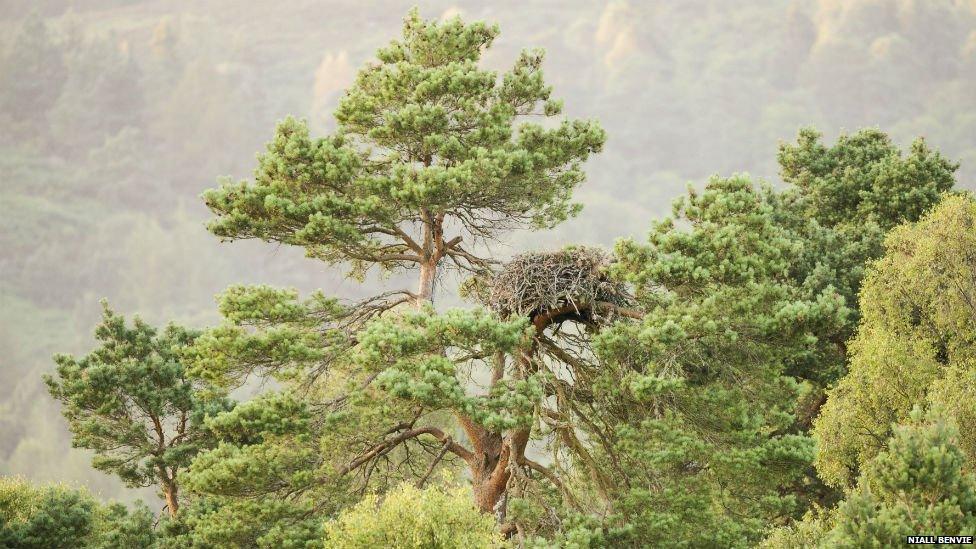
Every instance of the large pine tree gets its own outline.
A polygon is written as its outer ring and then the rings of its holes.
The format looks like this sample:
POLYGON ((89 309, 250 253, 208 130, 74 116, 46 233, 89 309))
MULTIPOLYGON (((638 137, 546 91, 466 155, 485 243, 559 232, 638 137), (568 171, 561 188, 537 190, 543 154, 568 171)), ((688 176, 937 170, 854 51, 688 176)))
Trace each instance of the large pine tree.
POLYGON ((417 272, 416 289, 396 288, 354 305, 319 294, 302 300, 294 292, 263 287, 233 288, 224 296, 221 307, 229 323, 203 337, 198 345, 197 371, 232 384, 251 372, 286 380, 288 396, 261 399, 219 420, 229 434, 220 448, 199 458, 193 483, 199 491, 221 499, 259 491, 313 495, 328 481, 332 500, 343 489, 375 489, 404 478, 423 484, 440 461, 460 460, 471 473, 476 506, 486 513, 498 509, 515 464, 555 481, 555 474, 525 456, 535 407, 541 397, 541 374, 531 368, 533 336, 559 320, 538 310, 532 332, 526 316, 501 319, 485 310, 434 312, 435 283, 446 269, 487 277, 496 261, 478 250, 512 228, 549 228, 579 211, 570 195, 583 179, 582 163, 601 148, 606 135, 596 122, 558 119, 561 107, 542 77, 540 51, 525 51, 503 75, 480 67, 478 61, 499 33, 496 27, 481 23, 423 21, 414 10, 405 19, 402 36, 377 52, 377 60, 362 69, 336 109, 337 133, 313 139, 304 123, 289 118, 280 124, 251 181, 226 182, 203 196, 216 215, 209 230, 225 239, 253 238, 303 247, 311 258, 349 266, 353 275, 362 277, 370 269, 417 272), (295 472, 280 483, 241 477, 236 466, 247 458, 295 472), (286 397, 311 419, 285 427, 268 424, 288 419, 274 405, 286 397), (283 446, 293 451, 303 443, 310 458, 284 463, 283 446), (263 424, 240 417, 264 402, 272 412, 256 412, 263 424), (470 380, 484 381, 480 390, 470 380))

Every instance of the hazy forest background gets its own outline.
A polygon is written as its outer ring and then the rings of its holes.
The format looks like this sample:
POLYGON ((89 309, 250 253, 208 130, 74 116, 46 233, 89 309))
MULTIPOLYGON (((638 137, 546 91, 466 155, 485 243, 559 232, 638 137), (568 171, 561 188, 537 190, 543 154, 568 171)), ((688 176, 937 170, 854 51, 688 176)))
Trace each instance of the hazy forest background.
MULTIPOLYGON (((199 327, 217 320, 212 296, 233 283, 266 283, 354 296, 371 292, 297 251, 250 242, 222 245, 203 229, 209 215, 198 195, 221 175, 248 176, 276 121, 290 114, 308 119, 316 133, 330 129, 329 115, 357 69, 398 31, 411 2, 284 0, 239 3, 227 0, 1 0, 0 5, 0 475, 22 475, 39 481, 66 480, 84 484, 105 498, 152 498, 153 490, 138 493, 92 468, 89 453, 71 448, 67 428, 40 377, 53 369, 53 352, 86 353, 103 297, 124 314, 138 313, 156 325, 171 319, 199 327)), ((575 197, 586 206, 581 217, 550 232, 516 236, 499 254, 572 242, 609 245, 619 236, 641 236, 652 218, 661 216, 687 183, 702 184, 709 175, 743 172, 777 183, 776 146, 803 126, 816 126, 830 141, 841 132, 877 125, 904 147, 918 134, 961 166, 956 179, 966 188, 976 181, 976 0, 664 1, 422 2, 423 16, 455 15, 498 22, 504 33, 487 55, 487 66, 499 69, 527 44, 547 49, 546 77, 568 106, 568 116, 598 119, 610 135, 604 152, 587 165, 588 180, 575 197)))

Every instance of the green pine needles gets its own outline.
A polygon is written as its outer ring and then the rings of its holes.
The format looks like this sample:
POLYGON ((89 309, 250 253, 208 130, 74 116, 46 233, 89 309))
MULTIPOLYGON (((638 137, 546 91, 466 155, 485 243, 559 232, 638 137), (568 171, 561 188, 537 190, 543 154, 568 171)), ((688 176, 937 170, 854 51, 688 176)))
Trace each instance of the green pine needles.
POLYGON ((563 108, 542 77, 542 51, 523 51, 511 69, 501 75, 478 67, 482 55, 497 37, 499 28, 482 23, 465 24, 458 18, 442 23, 423 21, 415 9, 405 19, 402 37, 377 51, 377 60, 362 69, 336 109, 337 134, 313 140, 305 123, 290 118, 280 124, 259 163, 253 183, 228 181, 203 196, 217 217, 208 228, 218 236, 229 239, 254 238, 300 246, 311 256, 333 263, 348 263, 357 275, 374 266, 384 269, 419 268, 423 273, 418 299, 430 299, 435 269, 442 261, 466 271, 481 271, 490 261, 474 253, 480 239, 494 239, 502 230, 519 227, 551 227, 579 211, 570 194, 584 178, 582 163, 602 147, 606 135, 595 121, 571 120, 542 124, 534 121, 557 117, 563 108))

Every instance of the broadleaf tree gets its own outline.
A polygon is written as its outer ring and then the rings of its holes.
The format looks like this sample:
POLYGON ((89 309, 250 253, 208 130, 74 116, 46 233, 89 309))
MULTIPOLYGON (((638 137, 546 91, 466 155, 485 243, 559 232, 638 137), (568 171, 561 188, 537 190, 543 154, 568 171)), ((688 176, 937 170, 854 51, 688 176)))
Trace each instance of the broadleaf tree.
POLYGON ((340 549, 355 549, 367 547, 397 547, 407 549, 439 548, 448 549, 461 549, 476 547, 489 549, 504 547, 503 541, 491 518, 481 513, 471 503, 470 495, 461 490, 446 491, 437 487, 430 487, 420 490, 410 485, 403 485, 387 494, 381 501, 375 496, 368 497, 325 525, 325 546, 340 549))
POLYGON ((968 396, 974 388, 972 369, 976 361, 976 332, 972 325, 976 295, 976 283, 973 279, 976 253, 976 204, 970 196, 950 196, 917 223, 900 226, 886 239, 884 257, 872 265, 861 295, 862 323, 851 345, 850 372, 832 388, 814 430, 821 449, 816 465, 823 480, 838 486, 850 486, 866 462, 884 448, 894 424, 906 421, 915 406, 925 403, 942 406, 961 428, 959 443, 971 460, 976 458, 976 435, 971 426, 976 413, 968 396))

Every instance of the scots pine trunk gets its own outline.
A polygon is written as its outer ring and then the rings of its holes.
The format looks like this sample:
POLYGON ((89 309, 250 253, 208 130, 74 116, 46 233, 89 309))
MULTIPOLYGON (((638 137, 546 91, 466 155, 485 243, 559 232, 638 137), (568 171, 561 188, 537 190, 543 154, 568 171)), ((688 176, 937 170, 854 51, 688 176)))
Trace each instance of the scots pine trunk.
POLYGON ((161 486, 169 515, 173 518, 176 517, 179 509, 178 492, 178 486, 175 481, 165 479, 161 482, 161 486))
MULTIPOLYGON (((463 414, 455 413, 456 418, 469 440, 473 455, 467 462, 472 481, 475 506, 484 513, 493 513, 505 490, 509 476, 508 468, 509 456, 502 433, 491 432, 463 414)), ((444 256, 445 244, 443 237, 443 216, 424 210, 422 216, 424 220, 422 232, 423 236, 422 260, 419 267, 418 288, 415 303, 419 309, 434 302, 434 289, 439 263, 444 256)))

